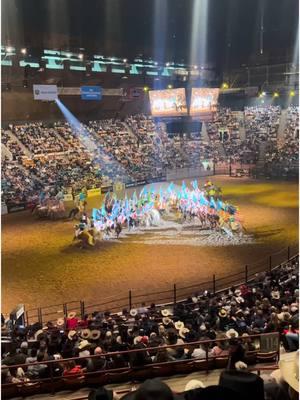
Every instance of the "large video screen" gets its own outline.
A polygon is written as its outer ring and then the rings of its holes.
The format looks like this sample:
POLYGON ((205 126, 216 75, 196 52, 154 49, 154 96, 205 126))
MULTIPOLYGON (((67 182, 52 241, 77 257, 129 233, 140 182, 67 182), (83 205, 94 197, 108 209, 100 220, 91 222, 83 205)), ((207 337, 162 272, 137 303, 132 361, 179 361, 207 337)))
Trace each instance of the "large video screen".
POLYGON ((219 88, 192 88, 191 100, 190 109, 190 116, 200 116, 204 114, 208 114, 216 112, 217 108, 219 92, 219 88))
POLYGON ((151 108, 151 112, 153 116, 167 117, 170 116, 180 116, 187 115, 187 109, 185 91, 184 87, 177 89, 173 89, 161 90, 149 91, 149 95, 151 108))

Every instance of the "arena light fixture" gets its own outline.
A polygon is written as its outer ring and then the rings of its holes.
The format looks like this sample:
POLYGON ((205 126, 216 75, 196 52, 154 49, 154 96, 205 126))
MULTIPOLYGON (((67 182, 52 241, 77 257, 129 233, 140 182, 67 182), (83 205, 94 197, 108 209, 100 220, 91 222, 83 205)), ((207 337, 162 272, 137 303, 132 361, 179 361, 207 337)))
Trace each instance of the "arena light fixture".
POLYGON ((192 67, 196 70, 199 68, 197 67, 199 66, 195 65, 192 67))
POLYGON ((222 89, 228 89, 229 88, 229 84, 225 82, 222 84, 222 89))
POLYGON ((172 89, 173 87, 173 85, 172 84, 168 84, 167 88, 168 86, 168 89, 172 89))
POLYGON ((27 54, 27 49, 26 48, 22 48, 20 52, 22 52, 20 53, 24 55, 27 54))
MULTIPOLYGON (((71 53, 67 53, 66 56, 67 58, 71 58, 72 54, 71 56, 71 53)), ((80 57, 79 56, 79 58, 80 58, 80 57)))
POLYGON ((264 90, 261 94, 263 97, 266 96, 266 92, 264 90))
POLYGON ((275 98, 279 97, 279 92, 275 91, 273 95, 274 99, 275 98))
POLYGON ((169 67, 170 65, 170 63, 168 61, 166 64, 166 67, 169 67))
POLYGON ((123 63, 127 63, 127 59, 125 57, 123 60, 123 63))
POLYGON ((290 93, 289 93, 291 97, 294 97, 295 95, 295 91, 293 90, 291 90, 290 93))
POLYGON ((148 86, 144 86, 143 90, 145 91, 143 92, 148 92, 149 91, 149 87, 148 86))
POLYGON ((10 53, 14 50, 13 49, 11 46, 7 46, 6 48, 6 52, 9 53, 10 53))
POLYGON ((157 66, 158 64, 158 62, 154 62, 154 65, 157 66))
POLYGON ((79 59, 82 60, 83 60, 83 54, 81 52, 78 56, 79 59))

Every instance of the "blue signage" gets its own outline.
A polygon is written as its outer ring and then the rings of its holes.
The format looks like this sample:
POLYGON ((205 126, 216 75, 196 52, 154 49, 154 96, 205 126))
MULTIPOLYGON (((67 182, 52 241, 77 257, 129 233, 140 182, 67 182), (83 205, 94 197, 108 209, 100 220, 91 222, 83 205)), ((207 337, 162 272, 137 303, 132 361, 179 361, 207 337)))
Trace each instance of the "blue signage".
POLYGON ((102 88, 99 86, 81 86, 80 89, 81 99, 84 100, 101 100, 102 96, 102 88))

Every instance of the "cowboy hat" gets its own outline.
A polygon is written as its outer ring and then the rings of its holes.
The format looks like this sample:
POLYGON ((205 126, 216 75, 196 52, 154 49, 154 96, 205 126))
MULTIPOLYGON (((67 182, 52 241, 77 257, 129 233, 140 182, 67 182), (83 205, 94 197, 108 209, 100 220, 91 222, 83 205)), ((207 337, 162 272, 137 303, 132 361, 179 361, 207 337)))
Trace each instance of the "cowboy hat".
POLYGON ((170 310, 164 309, 162 309, 161 312, 162 316, 167 317, 170 315, 171 315, 169 311, 170 310))
POLYGON ((290 313, 288 312, 282 312, 277 315, 277 316, 280 321, 288 321, 291 317, 290 313))
POLYGON ((184 323, 181 321, 176 321, 174 325, 177 330, 179 330, 183 328, 184 328, 184 323))
POLYGON ((90 334, 90 339, 96 340, 100 338, 100 334, 101 334, 99 330, 95 329, 91 331, 90 334))
POLYGON ((133 317, 135 317, 138 313, 139 312, 135 309, 131 309, 130 311, 130 315, 133 317))
POLYGON ((168 325, 173 322, 172 321, 169 317, 164 317, 163 319, 162 317, 162 321, 164 325, 168 325))
POLYGON ((78 333, 74 330, 70 330, 68 334, 68 336, 69 340, 73 340, 73 337, 78 333))
POLYGON ((240 289, 236 289, 234 292, 235 296, 239 297, 240 295, 241 297, 241 290, 240 289))
POLYGON ((278 300, 276 299, 280 299, 280 293, 277 289, 277 291, 273 291, 271 292, 271 296, 272 298, 278 300))
POLYGON ((83 339, 89 339, 91 334, 91 333, 90 329, 83 329, 80 334, 80 337, 83 339))
POLYGON ((228 313, 227 312, 223 307, 219 312, 219 314, 218 312, 219 317, 223 318, 227 317, 228 313))
POLYGON ((35 334, 34 336, 36 341, 37 339, 38 341, 38 337, 46 332, 43 331, 43 329, 39 329, 35 334))
POLYGON ((287 359, 279 361, 279 366, 282 377, 284 381, 296 391, 299 392, 299 349, 297 352, 289 354, 289 356, 287 359))
POLYGON ((183 328, 179 330, 179 336, 184 339, 186 338, 185 334, 190 332, 191 331, 187 328, 183 327, 183 328))
POLYGON ((243 303, 244 303, 244 298, 240 296, 238 296, 237 298, 236 296, 236 301, 238 304, 243 303))
POLYGON ((235 337, 236 339, 239 335, 237 331, 233 329, 229 329, 226 333, 226 335, 229 339, 235 337))
POLYGON ((76 314, 77 313, 73 311, 68 313, 68 318, 70 319, 75 318, 76 314))
POLYGON ((193 298, 192 296, 192 299, 193 303, 197 303, 198 302, 198 298, 194 296, 193 298))
POLYGON ((82 350, 83 349, 86 347, 90 346, 90 343, 86 340, 82 340, 78 346, 78 349, 82 350))
POLYGON ((58 318, 56 322, 56 325, 59 327, 64 326, 64 318, 58 318))

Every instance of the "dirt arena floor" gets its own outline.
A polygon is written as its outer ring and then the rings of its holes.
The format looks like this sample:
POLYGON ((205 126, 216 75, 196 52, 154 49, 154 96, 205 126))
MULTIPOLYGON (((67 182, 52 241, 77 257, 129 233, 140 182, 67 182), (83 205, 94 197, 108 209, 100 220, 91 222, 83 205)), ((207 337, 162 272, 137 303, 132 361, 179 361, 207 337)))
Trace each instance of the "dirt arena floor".
MULTIPOLYGON (((211 280, 213 274, 219 277, 238 271, 246 264, 251 268, 259 265, 267 267, 267 258, 270 254, 278 252, 283 261, 287 254, 286 248, 290 246, 295 253, 298 245, 298 183, 261 181, 255 181, 244 178, 219 177, 212 180, 222 187, 225 198, 238 206, 247 232, 253 239, 250 243, 224 246, 199 246, 191 244, 167 240, 160 232, 160 237, 154 232, 122 238, 117 242, 101 242, 97 247, 84 250, 72 243, 74 222, 66 221, 55 222, 38 220, 27 212, 5 215, 2 219, 2 310, 6 315, 16 304, 23 303, 28 308, 57 304, 69 301, 84 299, 87 304, 98 304, 114 298, 126 297, 130 288, 135 295, 161 290, 171 289, 175 282, 179 288, 199 282, 211 280)), ((95 207, 99 208, 101 198, 95 197, 88 201, 89 208, 95 207)), ((278 261, 275 255, 272 262, 278 261)), ((134 305, 139 305, 138 299, 134 305)))

